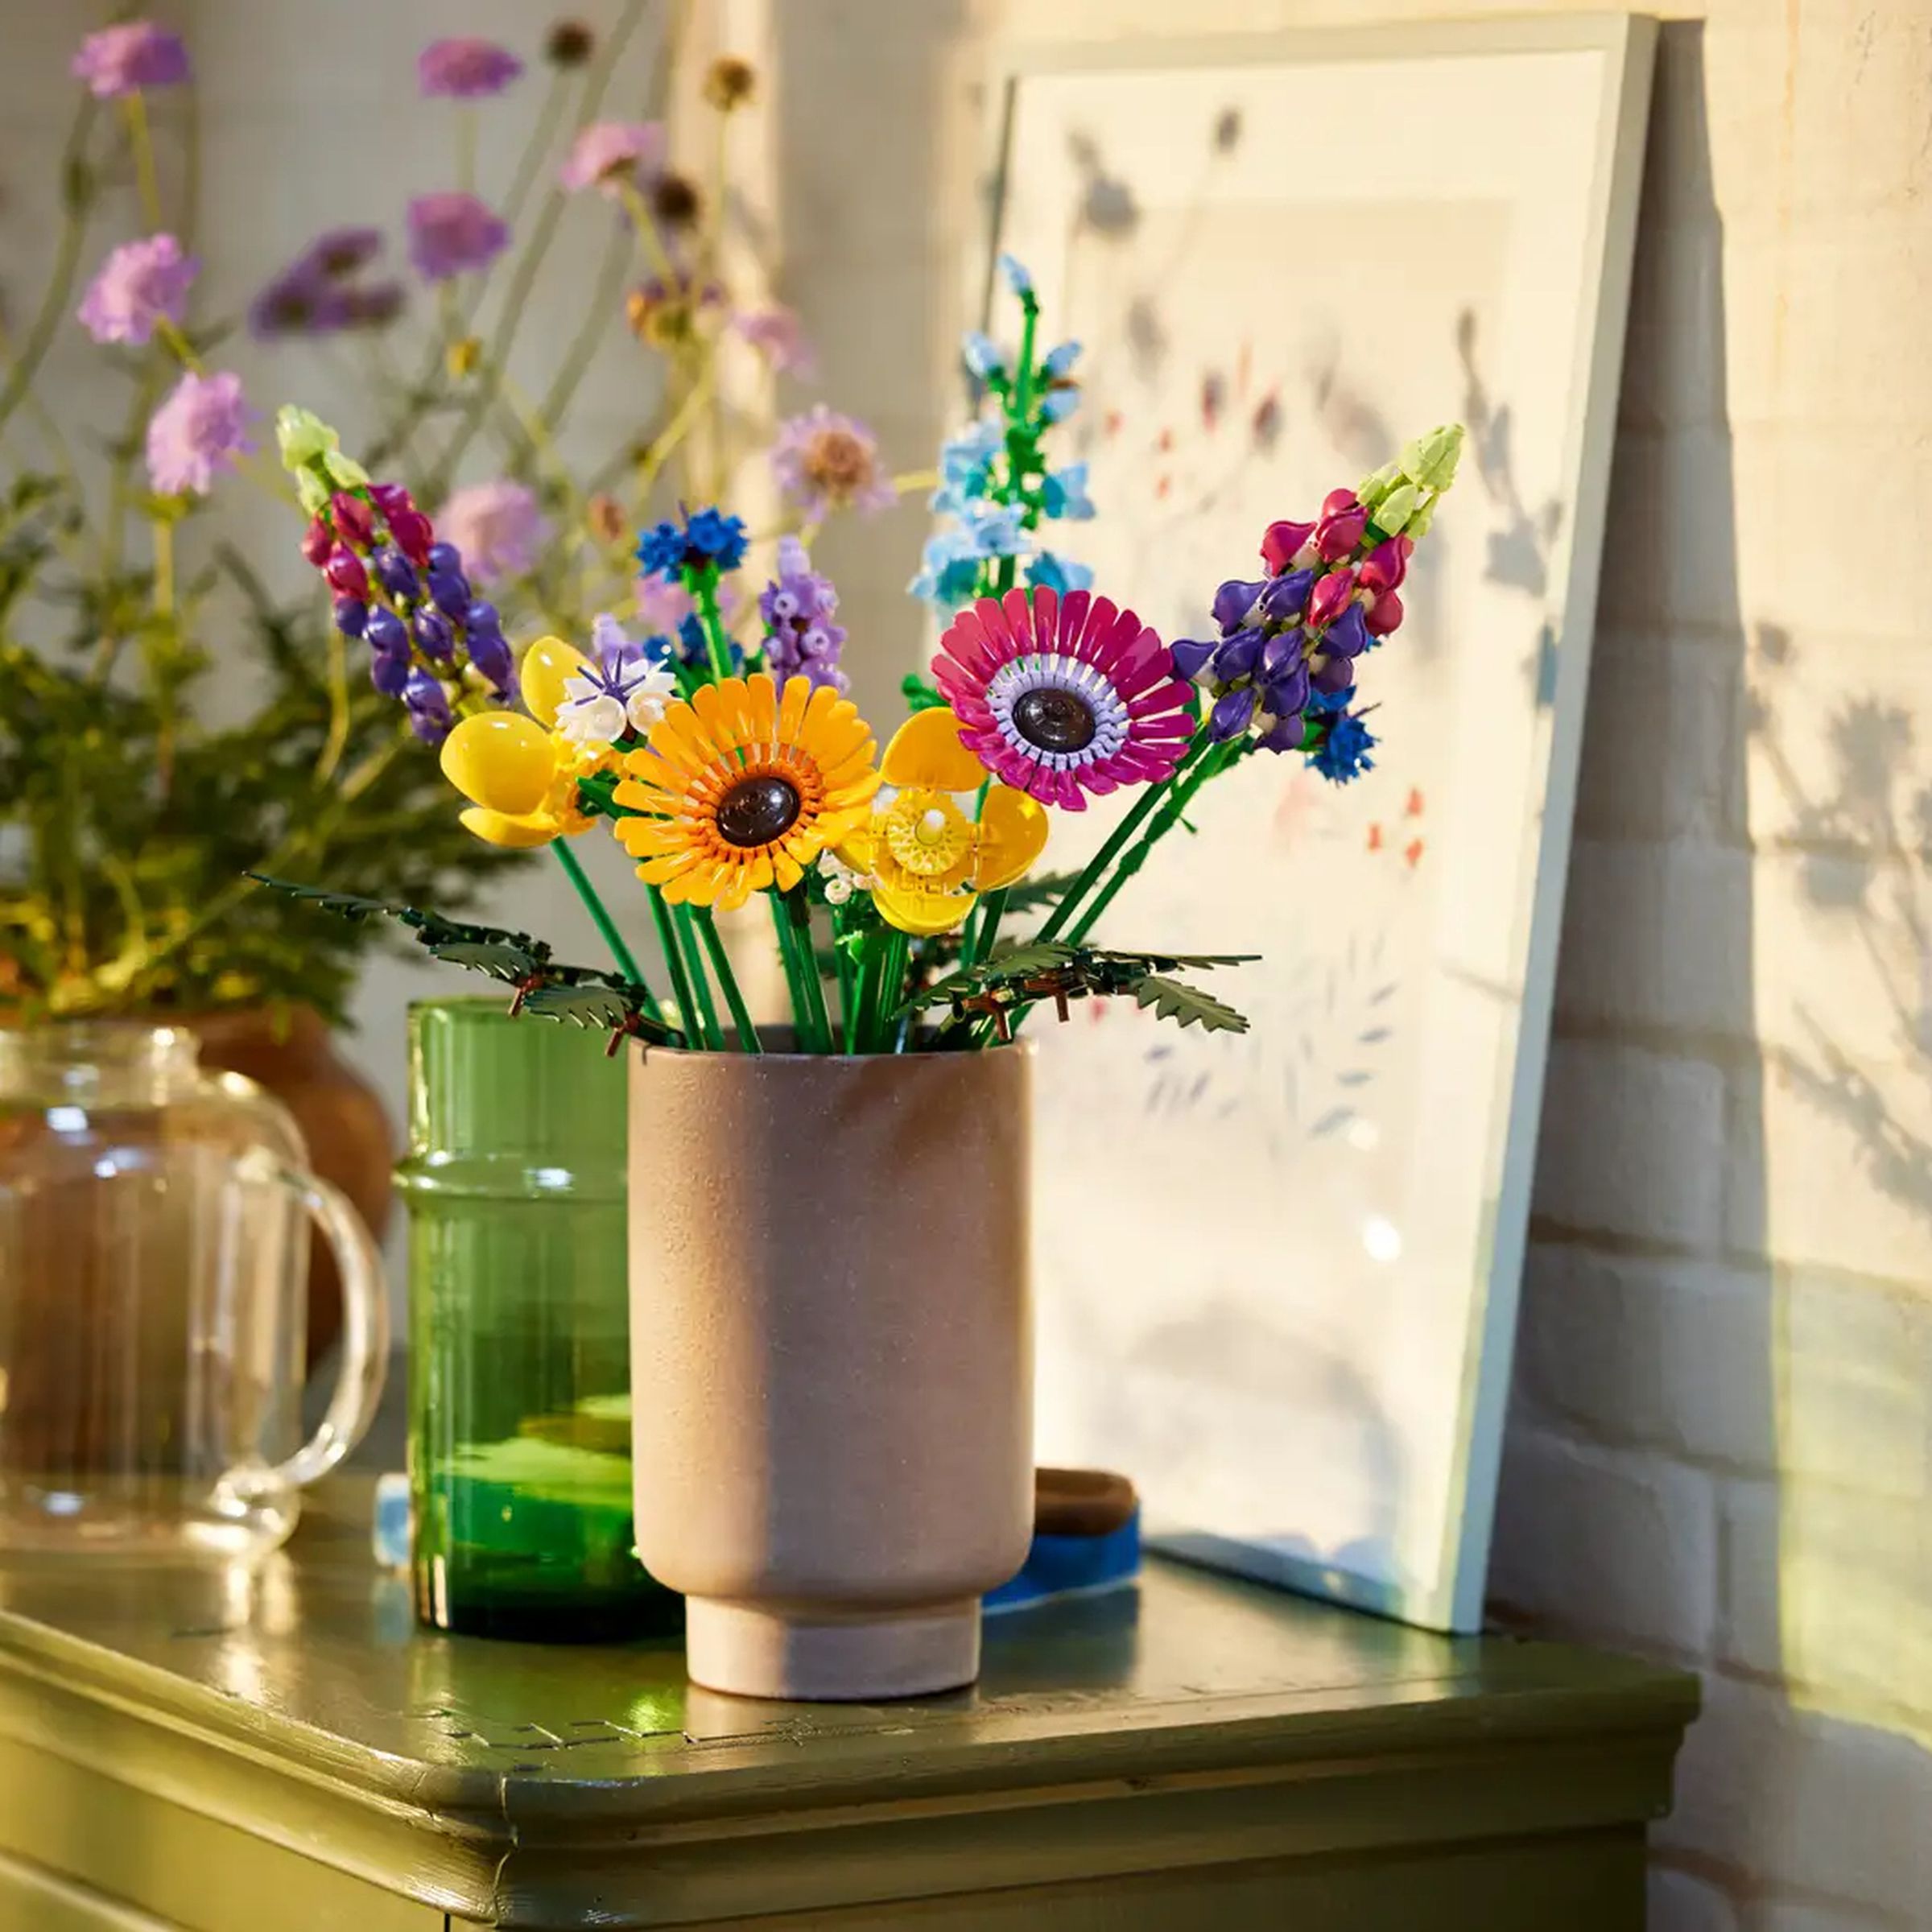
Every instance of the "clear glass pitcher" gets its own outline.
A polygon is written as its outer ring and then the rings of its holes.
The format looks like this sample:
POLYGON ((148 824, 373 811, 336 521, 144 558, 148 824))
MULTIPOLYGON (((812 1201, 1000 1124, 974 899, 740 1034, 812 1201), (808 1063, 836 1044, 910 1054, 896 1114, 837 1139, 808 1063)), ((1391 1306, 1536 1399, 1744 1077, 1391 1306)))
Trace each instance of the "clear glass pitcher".
POLYGON ((0 1558, 93 1551, 158 1559, 253 1555, 277 1546, 295 1526, 299 1489, 339 1463, 369 1426, 380 1394, 387 1357, 386 1302, 380 1262, 368 1232, 344 1196, 311 1174, 296 1125, 277 1102, 248 1080, 202 1070, 192 1034, 176 1028, 89 1022, 0 1033, 0 1558), (301 1430, 308 1218, 334 1249, 344 1285, 345 1322, 338 1381, 320 1430, 304 1443, 301 1430))

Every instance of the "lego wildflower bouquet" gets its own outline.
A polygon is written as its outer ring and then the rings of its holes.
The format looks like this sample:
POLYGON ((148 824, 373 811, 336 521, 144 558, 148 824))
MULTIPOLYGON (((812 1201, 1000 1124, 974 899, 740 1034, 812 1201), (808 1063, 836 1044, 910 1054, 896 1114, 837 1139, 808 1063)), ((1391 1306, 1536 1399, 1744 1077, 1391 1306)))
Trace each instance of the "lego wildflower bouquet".
POLYGON ((303 547, 335 591, 337 627, 367 645, 374 681, 405 704, 467 806, 461 821, 489 844, 555 848, 613 949, 614 970, 560 965, 542 941, 334 893, 320 895, 352 915, 394 910, 436 953, 514 984, 518 1006, 655 1042, 756 1054, 764 1050, 714 922, 757 898, 768 904, 801 1051, 855 1055, 971 1048, 1010 1038, 1035 1005, 1123 995, 1182 1025, 1241 1030, 1242 1016, 1180 975, 1239 961, 1095 946, 1094 925, 1204 786, 1251 754, 1296 754, 1336 783, 1370 770, 1374 741, 1358 693, 1369 655, 1402 621, 1400 585, 1459 454, 1459 429, 1434 431, 1307 522, 1276 522, 1261 536, 1262 575, 1225 581, 1211 596, 1212 636, 1170 642, 1040 543, 1045 524, 1089 510, 1083 469, 1054 468, 1046 445, 1075 401, 1075 345, 1038 348, 1038 302, 1025 270, 1004 263, 1021 317, 1015 352, 971 336, 965 358, 980 388, 980 414, 943 452, 938 506, 947 516, 912 589, 951 611, 927 681, 906 681, 912 713, 884 745, 843 690, 835 591, 791 537, 756 597, 757 634, 741 643, 721 616, 747 563, 744 522, 714 506, 682 511, 642 530, 637 565, 688 608, 694 636, 635 637, 603 614, 581 649, 550 634, 514 653, 492 609, 473 601, 462 557, 391 485, 373 481, 312 417, 283 411, 282 452, 313 516, 303 547), (570 841, 602 824, 635 861, 663 959, 663 985, 646 976, 569 852, 570 841), (1121 793, 1127 808, 1077 875, 1040 877, 1051 817, 1121 793), (1006 920, 1043 914, 1016 938, 1006 920))

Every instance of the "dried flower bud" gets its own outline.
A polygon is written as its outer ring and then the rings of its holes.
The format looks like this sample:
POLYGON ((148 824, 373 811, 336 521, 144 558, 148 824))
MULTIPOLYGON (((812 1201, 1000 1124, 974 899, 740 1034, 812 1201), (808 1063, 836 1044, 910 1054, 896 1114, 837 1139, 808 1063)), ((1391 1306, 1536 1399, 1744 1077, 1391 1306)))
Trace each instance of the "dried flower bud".
POLYGON ((590 27, 581 20, 567 19, 556 22, 550 29, 545 44, 545 59, 555 66, 566 68, 580 66, 588 61, 595 48, 595 35, 590 27))
POLYGON ((703 95, 708 103, 722 112, 729 112, 751 101, 756 89, 756 73, 750 64, 739 56, 721 56, 712 62, 704 80, 703 95))
POLYGON ((587 522, 592 534, 601 542, 607 544, 618 542, 629 534, 630 525, 622 505, 613 497, 605 492, 593 494, 586 505, 587 522))
POLYGON ((702 201, 699 189, 687 177, 668 170, 658 176, 650 189, 650 204, 656 218, 667 227, 674 229, 696 226, 701 213, 702 201))

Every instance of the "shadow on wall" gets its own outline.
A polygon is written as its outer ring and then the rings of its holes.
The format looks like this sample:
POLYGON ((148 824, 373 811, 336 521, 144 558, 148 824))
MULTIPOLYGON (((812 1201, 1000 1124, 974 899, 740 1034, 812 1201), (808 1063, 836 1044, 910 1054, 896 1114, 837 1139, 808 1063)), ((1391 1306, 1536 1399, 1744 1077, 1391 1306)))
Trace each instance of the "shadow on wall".
MULTIPOLYGON (((1777 1263, 1798 1224, 1889 1212, 1932 1228, 1932 1143, 1918 1110, 1932 1070, 1932 985, 1926 975, 1932 799, 1912 720, 1856 654, 1807 652, 1776 625, 1748 622, 1739 603, 1733 445, 1728 404, 1723 227, 1713 192, 1701 23, 1662 27, 1572 865, 1492 1590, 1504 1620, 1651 1652, 1703 1670, 1707 1707, 1680 1761, 1676 1814, 1659 1828, 1652 1925, 1666 1932, 1734 1922, 1710 1894, 1790 1886, 1909 1914, 1927 1900, 1920 1827, 1932 1763, 1900 1708, 1929 1706, 1927 1534, 1885 1500, 1884 1428, 1860 1412, 1901 1404, 1924 1435, 1924 1362, 1908 1323, 1889 1335, 1882 1288, 1777 1263), (1835 1175, 1783 1154, 1766 1121, 1794 1094, 1839 1131, 1835 1175)), ((1909 1489, 1925 1468, 1922 1440, 1902 1477, 1909 1489)))

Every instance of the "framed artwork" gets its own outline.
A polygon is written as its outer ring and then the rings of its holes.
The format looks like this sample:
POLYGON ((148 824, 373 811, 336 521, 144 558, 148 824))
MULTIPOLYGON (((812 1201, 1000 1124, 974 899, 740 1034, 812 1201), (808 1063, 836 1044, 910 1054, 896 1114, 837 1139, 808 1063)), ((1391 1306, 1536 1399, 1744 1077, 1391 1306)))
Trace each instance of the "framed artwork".
MULTIPOLYGON (((1104 942, 1264 956, 1214 986, 1251 1016, 1246 1036, 1183 1034, 1095 1001, 1041 1038, 1038 1191, 1041 1460, 1121 1468, 1140 1484, 1151 1539, 1177 1553, 1440 1629, 1479 1627, 1525 1236, 1598 575, 1654 35, 1653 23, 1619 15, 1026 54, 999 92, 993 244, 1028 264, 1054 335, 1080 337, 1084 401, 1059 448, 1088 460, 1100 520, 1055 536, 1166 638, 1211 635, 1206 605, 1220 580, 1259 574, 1256 546, 1272 518, 1305 518, 1431 424, 1461 419, 1469 432, 1461 473, 1403 588, 1408 620, 1373 665, 1377 768, 1361 783, 1329 787, 1292 755, 1249 758, 1196 801, 1204 837, 1167 841, 1100 928, 1104 942)), ((1076 864, 1111 822, 1096 810, 1058 857, 1076 864)))

